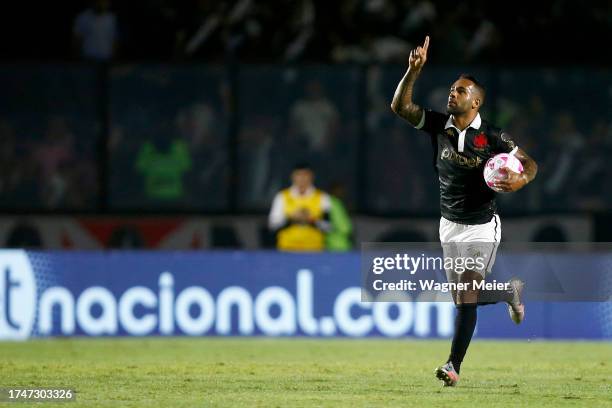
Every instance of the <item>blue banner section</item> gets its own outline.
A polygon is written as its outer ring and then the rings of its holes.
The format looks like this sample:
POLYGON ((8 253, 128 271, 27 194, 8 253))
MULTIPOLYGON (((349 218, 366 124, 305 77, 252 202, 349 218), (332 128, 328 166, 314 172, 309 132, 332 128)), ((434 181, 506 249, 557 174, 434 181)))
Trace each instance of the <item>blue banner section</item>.
MULTIPOLYGON (((287 254, 272 252, 30 252, 3 249, 0 253, 0 339, 23 339, 48 336, 95 336, 202 335, 352 337, 381 336, 387 337, 446 338, 453 335, 454 305, 447 302, 432 303, 411 301, 396 303, 361 303, 360 254, 287 254)), ((528 303, 526 320, 518 327, 507 317, 506 305, 491 305, 479 309, 477 336, 483 338, 517 338, 610 339, 612 335, 612 303, 535 303, 528 303)))

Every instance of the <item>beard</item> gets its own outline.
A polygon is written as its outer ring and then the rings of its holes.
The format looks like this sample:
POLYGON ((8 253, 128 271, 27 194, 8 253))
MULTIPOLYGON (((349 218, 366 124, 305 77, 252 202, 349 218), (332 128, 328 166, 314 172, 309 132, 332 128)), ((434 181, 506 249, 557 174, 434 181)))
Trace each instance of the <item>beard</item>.
POLYGON ((459 114, 466 113, 457 105, 451 106, 447 105, 446 109, 446 113, 456 115, 454 114, 459 114))

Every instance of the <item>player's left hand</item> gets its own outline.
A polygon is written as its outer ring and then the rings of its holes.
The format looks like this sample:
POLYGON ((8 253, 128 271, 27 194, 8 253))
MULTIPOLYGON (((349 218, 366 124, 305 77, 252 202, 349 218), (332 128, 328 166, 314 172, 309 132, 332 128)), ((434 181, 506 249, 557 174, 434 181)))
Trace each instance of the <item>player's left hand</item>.
POLYGON ((528 181, 524 174, 518 173, 513 171, 509 169, 505 169, 507 173, 507 177, 503 179, 499 179, 494 183, 495 187, 504 192, 514 192, 520 189, 526 185, 528 181))

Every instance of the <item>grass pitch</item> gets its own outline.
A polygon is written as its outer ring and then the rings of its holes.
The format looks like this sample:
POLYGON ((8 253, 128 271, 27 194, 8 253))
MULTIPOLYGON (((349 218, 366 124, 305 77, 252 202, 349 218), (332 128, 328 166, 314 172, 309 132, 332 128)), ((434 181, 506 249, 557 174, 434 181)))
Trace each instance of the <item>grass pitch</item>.
POLYGON ((612 345, 608 343, 524 342, 499 342, 475 340, 462 367, 462 378, 457 388, 443 388, 433 375, 434 368, 446 359, 450 341, 267 339, 255 338, 154 338, 150 339, 70 339, 40 340, 21 343, 0 342, 0 387, 69 387, 77 390, 77 402, 36 404, 45 407, 192 407, 196 406, 293 407, 376 407, 380 406, 425 407, 515 407, 612 406, 612 345))

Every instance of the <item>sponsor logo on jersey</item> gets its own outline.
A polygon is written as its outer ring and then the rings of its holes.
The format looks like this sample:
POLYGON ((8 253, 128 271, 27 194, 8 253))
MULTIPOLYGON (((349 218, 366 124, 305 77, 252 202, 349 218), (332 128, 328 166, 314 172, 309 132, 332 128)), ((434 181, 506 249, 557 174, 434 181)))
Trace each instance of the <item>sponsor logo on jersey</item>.
POLYGON ((470 158, 460 154, 453 150, 446 147, 441 151, 441 160, 448 160, 463 167, 474 168, 479 167, 483 163, 483 159, 479 157, 474 157, 470 158))

